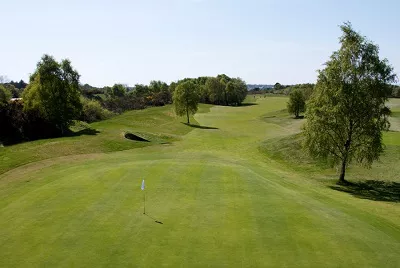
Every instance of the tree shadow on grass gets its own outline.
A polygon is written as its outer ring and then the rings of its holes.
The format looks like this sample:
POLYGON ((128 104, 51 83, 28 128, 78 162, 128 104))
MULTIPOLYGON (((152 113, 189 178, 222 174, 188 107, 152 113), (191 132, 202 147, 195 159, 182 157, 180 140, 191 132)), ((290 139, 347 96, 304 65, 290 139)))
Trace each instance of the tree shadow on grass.
POLYGON ((345 185, 337 185, 329 186, 329 188, 339 191, 346 192, 356 197, 363 199, 367 199, 377 201, 396 202, 396 203, 400 202, 400 183, 396 182, 389 182, 373 180, 366 180, 368 181, 357 182, 355 183, 349 182, 345 185))
POLYGON ((93 136, 98 134, 101 132, 95 129, 90 128, 86 128, 76 132, 71 131, 65 135, 71 137, 77 136, 88 135, 89 135, 93 136))
POLYGON ((241 105, 235 106, 231 106, 234 107, 241 107, 254 106, 259 104, 257 103, 242 103, 241 105))
POLYGON ((216 130, 214 129, 218 129, 220 128, 212 127, 204 126, 191 124, 185 123, 181 123, 183 124, 193 128, 206 129, 212 129, 216 130))
POLYGON ((294 117, 294 119, 299 120, 299 119, 303 119, 306 117, 303 115, 299 115, 301 116, 294 117))

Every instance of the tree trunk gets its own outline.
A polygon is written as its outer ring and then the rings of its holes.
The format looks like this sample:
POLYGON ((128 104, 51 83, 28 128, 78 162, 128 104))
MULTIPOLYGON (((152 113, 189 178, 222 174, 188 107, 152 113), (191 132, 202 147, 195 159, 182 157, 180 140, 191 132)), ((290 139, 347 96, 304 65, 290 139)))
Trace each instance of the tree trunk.
POLYGON ((341 170, 338 183, 341 184, 342 184, 346 182, 345 178, 346 166, 346 161, 348 160, 344 159, 342 161, 341 170))
POLYGON ((350 146, 351 141, 350 138, 346 141, 344 148, 345 146, 344 151, 345 151, 343 157, 342 161, 341 170, 338 183, 341 184, 348 182, 345 179, 345 175, 347 164, 349 152, 350 146))
POLYGON ((189 117, 189 109, 188 105, 189 107, 188 98, 186 94, 186 108, 187 120, 187 124, 190 124, 189 117))
POLYGON ((353 122, 354 121, 350 120, 349 125, 349 131, 348 138, 345 144, 344 145, 344 152, 342 161, 341 170, 338 183, 340 184, 344 184, 348 182, 345 179, 345 175, 347 163, 349 155, 350 148, 352 140, 353 128, 353 122))

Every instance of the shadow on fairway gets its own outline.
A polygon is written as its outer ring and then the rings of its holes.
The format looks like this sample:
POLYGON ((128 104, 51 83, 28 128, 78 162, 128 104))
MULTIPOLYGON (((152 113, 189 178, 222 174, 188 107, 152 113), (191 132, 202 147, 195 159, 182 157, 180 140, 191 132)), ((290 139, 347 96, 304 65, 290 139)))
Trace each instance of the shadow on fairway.
POLYGON ((67 134, 66 136, 72 137, 74 136, 91 135, 93 136, 98 134, 101 132, 95 129, 89 128, 87 128, 76 132, 72 132, 72 131, 67 134))
POLYGON ((151 216, 147 214, 143 214, 145 215, 151 219, 155 221, 154 222, 159 224, 163 224, 163 222, 159 221, 151 216))
POLYGON ((368 199, 376 201, 400 202, 400 183, 396 182, 390 182, 371 180, 359 182, 354 183, 350 182, 345 185, 339 185, 329 186, 329 188, 339 191, 346 192, 351 194, 356 197, 363 199, 368 199))
POLYGON ((213 127, 203 126, 190 124, 186 123, 181 123, 190 127, 202 129, 218 129, 220 128, 213 127))

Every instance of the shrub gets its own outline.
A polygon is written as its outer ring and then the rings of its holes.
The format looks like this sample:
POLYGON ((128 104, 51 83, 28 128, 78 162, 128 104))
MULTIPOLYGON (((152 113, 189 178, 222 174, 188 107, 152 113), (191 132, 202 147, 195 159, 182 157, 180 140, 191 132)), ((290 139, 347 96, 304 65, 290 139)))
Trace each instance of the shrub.
POLYGON ((145 102, 142 97, 137 97, 133 95, 126 95, 128 96, 117 98, 108 98, 102 102, 103 106, 108 110, 117 113, 121 113, 128 110, 133 110, 144 109, 145 107, 145 102))
POLYGON ((300 89, 296 89, 292 91, 291 91, 289 95, 290 97, 289 101, 287 104, 288 112, 291 114, 295 115, 296 119, 300 117, 300 113, 305 111, 305 98, 303 93, 300 89))
POLYGON ((98 101, 94 100, 90 100, 85 98, 81 98, 81 103, 82 101, 83 108, 80 120, 90 123, 92 122, 104 120, 113 116, 113 113, 106 109, 102 107, 100 103, 98 101))

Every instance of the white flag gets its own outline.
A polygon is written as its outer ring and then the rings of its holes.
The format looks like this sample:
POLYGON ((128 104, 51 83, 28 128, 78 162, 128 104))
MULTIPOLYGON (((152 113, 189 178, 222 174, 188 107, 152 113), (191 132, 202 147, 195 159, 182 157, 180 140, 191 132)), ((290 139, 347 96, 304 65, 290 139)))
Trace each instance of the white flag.
POLYGON ((144 190, 145 188, 145 183, 144 179, 143 179, 141 187, 141 190, 144 190))

